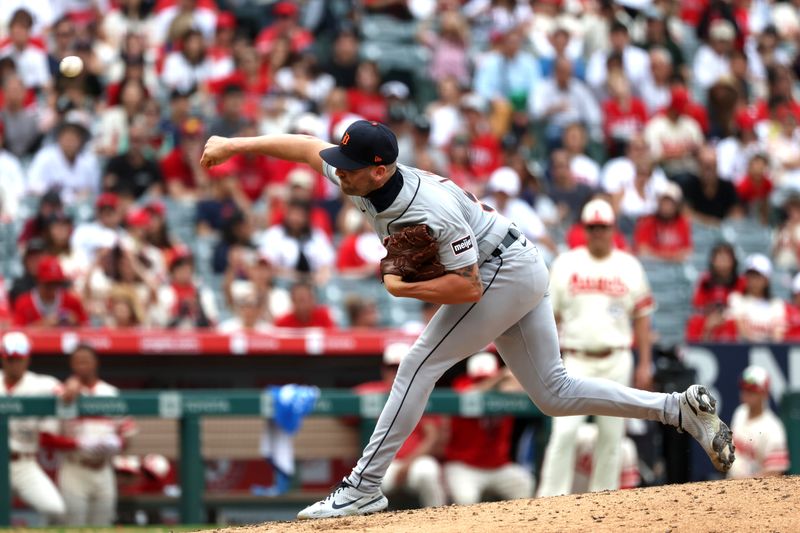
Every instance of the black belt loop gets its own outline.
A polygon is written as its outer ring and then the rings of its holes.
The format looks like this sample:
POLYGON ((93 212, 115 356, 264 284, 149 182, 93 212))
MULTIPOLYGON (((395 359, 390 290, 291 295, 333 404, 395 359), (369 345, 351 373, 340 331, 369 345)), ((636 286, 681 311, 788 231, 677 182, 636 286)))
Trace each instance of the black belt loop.
POLYGON ((504 238, 498 246, 490 255, 494 257, 499 257, 502 253, 517 241, 520 237, 521 233, 518 229, 513 226, 510 226, 508 232, 504 238))

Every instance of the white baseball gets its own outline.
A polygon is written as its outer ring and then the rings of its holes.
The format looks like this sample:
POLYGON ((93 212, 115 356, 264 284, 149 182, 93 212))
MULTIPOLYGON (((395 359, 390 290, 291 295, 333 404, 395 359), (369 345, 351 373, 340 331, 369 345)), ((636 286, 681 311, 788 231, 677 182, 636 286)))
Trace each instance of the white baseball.
POLYGON ((76 56, 67 56, 60 61, 59 68, 60 72, 66 77, 70 78, 78 76, 83 71, 83 62, 81 58, 76 56))

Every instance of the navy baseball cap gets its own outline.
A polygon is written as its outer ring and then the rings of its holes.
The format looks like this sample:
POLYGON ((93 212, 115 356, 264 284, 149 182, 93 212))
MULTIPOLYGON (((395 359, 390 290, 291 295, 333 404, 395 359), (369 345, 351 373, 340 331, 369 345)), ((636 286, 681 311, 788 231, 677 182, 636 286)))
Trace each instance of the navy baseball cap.
POLYGON ((398 148, 396 136, 386 125, 374 121, 358 120, 349 126, 345 132, 339 145, 322 150, 319 154, 323 160, 335 168, 346 170, 356 170, 370 166, 391 164, 396 161, 398 154, 398 148))

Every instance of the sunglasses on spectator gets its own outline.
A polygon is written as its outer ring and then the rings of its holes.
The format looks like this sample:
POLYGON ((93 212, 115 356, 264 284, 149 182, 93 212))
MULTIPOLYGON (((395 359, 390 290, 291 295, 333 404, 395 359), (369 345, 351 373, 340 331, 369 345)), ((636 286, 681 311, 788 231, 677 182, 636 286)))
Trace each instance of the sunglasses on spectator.
POLYGON ((585 226, 587 230, 588 231, 592 231, 607 230, 611 228, 611 226, 609 225, 595 224, 585 226))

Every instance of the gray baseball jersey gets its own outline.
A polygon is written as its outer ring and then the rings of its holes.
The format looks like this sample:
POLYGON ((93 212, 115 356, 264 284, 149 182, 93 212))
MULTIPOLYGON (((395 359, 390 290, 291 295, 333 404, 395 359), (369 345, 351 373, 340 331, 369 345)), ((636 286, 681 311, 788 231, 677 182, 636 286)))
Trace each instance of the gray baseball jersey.
MULTIPOLYGON (((664 394, 632 389, 607 380, 571 377, 566 373, 561 360, 556 327, 548 292, 548 271, 536 248, 516 231, 509 220, 483 205, 448 179, 400 164, 399 171, 380 189, 363 198, 353 197, 355 203, 369 219, 382 238, 404 226, 423 223, 431 227, 440 247, 440 258, 446 269, 451 270, 478 263, 484 291, 480 302, 442 305, 400 364, 391 392, 368 445, 347 481, 362 491, 377 490, 391 461, 422 415, 434 385, 448 368, 494 342, 502 358, 540 410, 551 416, 587 414, 652 419, 676 426, 679 412, 678 393, 664 394)), ((335 183, 339 184, 334 168, 324 163, 324 174, 335 183)))

